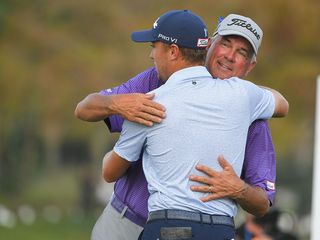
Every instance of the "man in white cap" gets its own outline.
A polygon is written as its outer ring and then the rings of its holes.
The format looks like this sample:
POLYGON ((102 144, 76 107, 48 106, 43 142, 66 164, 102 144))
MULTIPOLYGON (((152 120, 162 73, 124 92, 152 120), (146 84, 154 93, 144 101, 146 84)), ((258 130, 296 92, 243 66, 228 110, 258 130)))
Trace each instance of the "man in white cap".
POLYGON ((213 41, 223 46, 220 50, 223 57, 218 59, 211 56, 213 51, 217 51, 215 47, 209 48, 206 60, 206 65, 208 69, 213 76, 219 75, 220 79, 229 78, 235 76, 245 77, 255 66, 257 53, 262 41, 263 33, 260 27, 253 21, 249 18, 234 14, 230 14, 220 22, 213 36, 213 41), (237 61, 237 59, 233 59, 233 57, 244 58, 252 61, 237 61), (229 49, 235 45, 242 46, 239 48, 229 49), (238 64, 244 64, 244 67, 236 65, 238 64), (224 58, 226 60, 220 60, 224 58))
MULTIPOLYGON (((260 118, 265 119, 275 116, 279 117, 287 115, 288 104, 281 94, 273 90, 263 89, 247 81, 234 78, 224 80, 214 79, 203 65, 205 56, 203 50, 207 45, 207 30, 201 18, 187 10, 174 10, 161 15, 151 29, 132 33, 132 40, 138 42, 152 42, 152 48, 150 56, 154 62, 160 80, 165 81, 164 85, 153 91, 155 95, 155 100, 166 107, 167 116, 161 123, 148 127, 128 121, 124 122, 120 137, 112 152, 107 154, 104 159, 103 175, 106 181, 113 182, 122 176, 127 170, 132 162, 138 161, 143 152, 143 168, 148 184, 148 188, 150 195, 148 202, 149 217, 141 238, 145 240, 156 239, 231 239, 235 237, 233 218, 237 211, 236 203, 230 199, 225 198, 204 203, 200 198, 206 195, 202 193, 195 193, 190 190, 191 185, 188 176, 195 172, 194 166, 198 164, 206 164, 216 171, 221 169, 217 160, 220 154, 224 154, 239 176, 242 169, 247 134, 249 126, 253 121, 260 118)), ((241 49, 241 57, 250 57, 250 51, 246 49, 241 49)), ((214 186, 208 186, 209 191, 214 190, 214 186)), ((232 64, 220 66, 231 68, 232 64)))
MULTIPOLYGON (((208 184, 215 186, 213 193, 209 193, 204 201, 227 197, 232 198, 236 201, 245 209, 251 213, 260 216, 268 212, 269 204, 273 203, 275 192, 275 156, 269 128, 266 121, 254 121, 249 130, 243 171, 240 179, 234 172, 231 166, 225 161, 220 161, 223 165, 223 171, 217 172, 204 166, 199 166, 198 169, 207 173, 209 177, 192 176, 192 180, 197 180, 206 184, 202 186, 196 186, 193 190, 208 192, 208 184)), ((152 95, 136 94, 132 93, 147 93, 163 84, 157 77, 156 68, 151 68, 131 79, 123 85, 97 93, 90 94, 78 104, 75 112, 77 117, 86 121, 97 121, 104 120, 112 132, 121 131, 123 118, 149 126, 156 122, 160 122, 165 115, 164 108, 160 105, 152 101, 152 95)), ((115 186, 115 193, 93 229, 92 240, 105 239, 136 239, 145 223, 147 215, 147 200, 149 195, 146 188, 146 182, 141 167, 141 161, 130 167, 125 176, 118 180, 115 186)), ((252 53, 251 57, 238 58, 244 54, 243 48, 249 50, 254 48, 249 39, 255 38, 249 27, 256 24, 250 19, 240 15, 232 14, 225 18, 219 26, 220 32, 215 31, 214 44, 210 45, 207 61, 207 66, 213 75, 221 79, 233 76, 245 77, 256 64, 256 55, 252 53), (232 35, 219 35, 225 33, 223 26, 227 28, 234 27, 232 35), (209 60, 215 66, 210 69, 209 60), (244 35, 245 30, 251 31, 244 35), (230 51, 235 53, 230 57, 230 51), (244 38, 236 36, 247 36, 244 38)), ((255 49, 258 50, 262 37, 262 30, 258 27, 261 36, 255 49)))

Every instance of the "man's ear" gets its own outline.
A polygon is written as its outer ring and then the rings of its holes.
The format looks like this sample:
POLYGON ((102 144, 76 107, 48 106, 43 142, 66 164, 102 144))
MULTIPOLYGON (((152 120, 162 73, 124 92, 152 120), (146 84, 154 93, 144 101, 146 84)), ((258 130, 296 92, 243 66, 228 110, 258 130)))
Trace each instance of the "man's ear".
POLYGON ((180 54, 180 49, 176 44, 172 44, 169 46, 169 50, 170 60, 174 60, 178 59, 181 53, 180 54))
POLYGON ((247 76, 252 70, 255 66, 257 62, 255 61, 253 62, 251 62, 246 72, 245 76, 247 76))
POLYGON ((208 43, 206 49, 208 51, 212 44, 212 38, 208 38, 208 43))

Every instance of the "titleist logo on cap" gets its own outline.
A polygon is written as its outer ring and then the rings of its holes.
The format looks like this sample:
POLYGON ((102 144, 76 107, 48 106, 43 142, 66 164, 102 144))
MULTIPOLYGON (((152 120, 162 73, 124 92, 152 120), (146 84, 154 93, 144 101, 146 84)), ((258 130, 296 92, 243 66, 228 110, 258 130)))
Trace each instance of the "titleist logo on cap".
POLYGON ((230 20, 233 22, 226 25, 230 26, 234 25, 245 28, 252 32, 257 39, 258 40, 259 40, 261 36, 260 36, 255 28, 253 28, 251 24, 246 21, 241 19, 234 18, 230 20))

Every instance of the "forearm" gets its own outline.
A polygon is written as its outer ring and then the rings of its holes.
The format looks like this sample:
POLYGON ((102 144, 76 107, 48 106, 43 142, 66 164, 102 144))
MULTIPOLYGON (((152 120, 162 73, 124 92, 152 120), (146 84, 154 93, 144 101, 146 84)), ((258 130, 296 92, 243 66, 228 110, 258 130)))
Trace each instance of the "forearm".
POLYGON ((102 175, 104 175, 104 172, 107 170, 105 170, 107 166, 107 162, 109 157, 111 156, 112 152, 113 151, 108 151, 110 152, 107 152, 103 158, 102 163, 102 175))
POLYGON ((116 153, 113 151, 111 151, 107 153, 106 154, 103 159, 102 174, 102 175, 106 182, 111 183, 117 180, 125 174, 131 163, 122 158, 116 153))
POLYGON ((288 114, 289 110, 289 104, 285 97, 279 92, 271 88, 263 86, 260 86, 260 87, 268 90, 271 91, 274 97, 275 101, 275 110, 273 116, 274 117, 284 117, 288 114))
POLYGON ((189 176, 190 180, 203 184, 199 185, 191 185, 191 191, 210 193, 205 196, 200 198, 203 202, 207 202, 212 200, 224 198, 229 198, 235 200, 243 209, 256 216, 262 216, 268 212, 269 206, 269 201, 267 195, 264 190, 259 187, 254 187, 249 185, 237 176, 232 167, 223 157, 224 156, 219 156, 218 159, 220 166, 222 167, 222 171, 216 171, 207 166, 201 165, 200 164, 196 166, 197 170, 206 174, 208 176, 193 175, 189 176))
POLYGON ((75 115, 79 118, 86 121, 98 121, 103 120, 112 115, 117 114, 127 120, 148 126, 152 126, 154 122, 155 123, 160 123, 165 116, 165 108, 160 104, 152 101, 154 94, 141 94, 137 93, 125 94, 105 95, 97 93, 94 93, 89 95, 78 104, 75 111, 75 115))
POLYGON ((97 93, 94 93, 90 94, 80 102, 78 104, 76 107, 75 112, 75 116, 80 119, 86 121, 92 122, 99 121, 103 120, 111 115, 116 113, 113 106, 112 96, 104 95, 97 93))
POLYGON ((243 182, 243 186, 234 198, 234 199, 243 209, 249 213, 254 215, 257 217, 261 217, 267 213, 269 209, 269 201, 267 195, 263 189, 259 187, 250 186, 250 185, 243 182))

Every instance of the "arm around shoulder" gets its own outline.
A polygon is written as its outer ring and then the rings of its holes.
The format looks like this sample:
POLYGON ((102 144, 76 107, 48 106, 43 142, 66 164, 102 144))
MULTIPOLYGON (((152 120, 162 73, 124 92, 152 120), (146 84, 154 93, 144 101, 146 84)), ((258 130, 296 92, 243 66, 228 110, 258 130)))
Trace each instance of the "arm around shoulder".
POLYGON ((275 90, 264 86, 259 86, 261 87, 270 91, 271 91, 274 97, 275 101, 275 108, 274 112, 273 117, 284 117, 288 114, 289 110, 289 104, 285 97, 279 92, 275 90))
POLYGON ((85 121, 94 122, 103 120, 111 115, 115 113, 111 108, 112 104, 112 96, 105 95, 98 93, 92 93, 87 96, 81 101, 77 104, 74 114, 78 118, 85 121))
POLYGON ((243 181, 244 187, 239 190, 234 198, 241 207, 246 211, 251 214, 252 214, 257 217, 261 217, 265 215, 269 210, 270 205, 266 192, 261 188, 257 186, 252 186, 248 184, 243 181))
POLYGON ((113 151, 107 152, 103 159, 102 174, 106 182, 111 183, 117 180, 125 174, 130 165, 130 162, 126 160, 121 157, 116 153, 113 151))
POLYGON ((152 126, 154 122, 155 123, 160 123, 165 116, 165 108, 160 104, 152 101, 154 94, 149 94, 133 93, 125 94, 105 95, 98 93, 92 93, 82 100, 77 106, 75 110, 75 116, 82 120, 91 122, 103 120, 110 116, 114 114, 118 114, 127 120, 148 126, 152 126))
POLYGON ((275 98, 275 110, 273 116, 274 117, 284 117, 288 114, 289 110, 289 104, 287 100, 278 92, 274 90, 272 92, 275 98))

